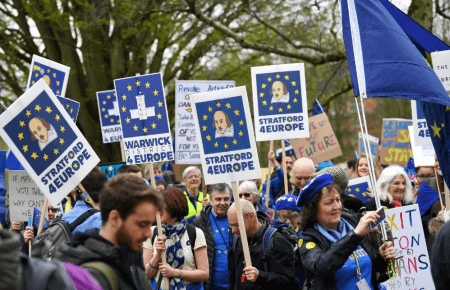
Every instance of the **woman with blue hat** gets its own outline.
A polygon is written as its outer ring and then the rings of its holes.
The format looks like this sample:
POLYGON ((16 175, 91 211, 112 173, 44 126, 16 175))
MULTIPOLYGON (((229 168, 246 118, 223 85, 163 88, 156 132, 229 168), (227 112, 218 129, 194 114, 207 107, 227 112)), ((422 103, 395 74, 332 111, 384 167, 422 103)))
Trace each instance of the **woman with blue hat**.
POLYGON ((359 214, 352 215, 342 214, 342 204, 337 186, 333 184, 333 176, 329 174, 323 174, 311 180, 302 190, 296 204, 301 208, 302 221, 300 225, 303 229, 303 233, 298 242, 300 255, 307 274, 308 289, 369 289, 378 290, 376 271, 385 273, 387 266, 385 260, 395 258, 395 250, 392 242, 385 243, 379 248, 379 252, 373 250, 367 234, 378 229, 371 230, 370 225, 375 224, 379 216, 376 212, 368 212, 363 216, 359 214))
POLYGON ((294 229, 297 234, 298 239, 300 237, 302 232, 299 227, 298 222, 300 211, 300 207, 297 206, 297 196, 290 194, 285 194, 280 197, 276 202, 275 207, 276 205, 278 219, 291 225, 294 229))

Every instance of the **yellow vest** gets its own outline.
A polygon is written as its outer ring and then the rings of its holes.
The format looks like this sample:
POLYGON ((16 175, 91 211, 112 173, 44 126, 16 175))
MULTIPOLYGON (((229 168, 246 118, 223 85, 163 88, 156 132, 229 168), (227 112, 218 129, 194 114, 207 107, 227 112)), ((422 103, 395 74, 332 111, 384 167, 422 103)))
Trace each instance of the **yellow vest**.
MULTIPOLYGON (((197 204, 195 208, 191 202, 186 191, 184 191, 188 204, 189 209, 189 213, 185 218, 187 219, 193 216, 199 214, 203 207, 201 201, 203 200, 204 196, 204 194, 200 191, 199 191, 197 204)), ((206 194, 206 197, 209 198, 209 196, 210 195, 206 194)))

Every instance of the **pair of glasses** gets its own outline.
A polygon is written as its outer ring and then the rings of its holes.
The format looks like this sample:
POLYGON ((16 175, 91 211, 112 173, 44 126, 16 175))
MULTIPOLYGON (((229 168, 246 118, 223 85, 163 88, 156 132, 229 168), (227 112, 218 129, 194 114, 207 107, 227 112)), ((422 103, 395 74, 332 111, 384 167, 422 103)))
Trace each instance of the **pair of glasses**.
MULTIPOLYGON (((231 229, 236 228, 240 227, 239 226, 238 222, 237 224, 228 224, 228 225, 231 229)), ((248 213, 243 217, 246 218, 247 217, 249 213, 248 213)))
POLYGON ((243 198, 241 197, 243 196, 247 198, 249 198, 251 195, 252 194, 254 193, 240 193, 239 196, 239 198, 243 198))
POLYGON ((295 215, 293 216, 288 217, 284 216, 279 216, 279 220, 283 221, 284 222, 288 219, 292 221, 293 221, 297 220, 298 216, 299 215, 295 215))
POLYGON ((434 175, 428 175, 420 174, 416 176, 418 177, 417 178, 425 179, 424 178, 434 177, 434 175))

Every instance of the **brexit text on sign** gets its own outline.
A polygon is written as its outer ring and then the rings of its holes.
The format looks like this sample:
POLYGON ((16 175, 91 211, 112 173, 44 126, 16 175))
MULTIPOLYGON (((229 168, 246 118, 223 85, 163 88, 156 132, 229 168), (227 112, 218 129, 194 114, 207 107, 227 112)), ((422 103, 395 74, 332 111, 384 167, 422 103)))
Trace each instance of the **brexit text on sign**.
POLYGON ((156 162, 169 161, 174 159, 172 143, 163 84, 161 74, 157 73, 114 80, 120 115, 120 122, 122 130, 125 154, 127 164, 136 164, 156 162))
POLYGON ((205 179, 206 184, 237 181, 261 178, 261 174, 249 107, 247 93, 245 87, 234 88, 215 92, 196 94, 191 96, 191 100, 196 128, 197 132, 200 132, 199 145, 205 179))
POLYGON ((14 154, 52 204, 57 205, 100 161, 97 155, 71 119, 69 115, 45 82, 41 78, 31 89, 26 92, 0 116, 0 134, 14 154))

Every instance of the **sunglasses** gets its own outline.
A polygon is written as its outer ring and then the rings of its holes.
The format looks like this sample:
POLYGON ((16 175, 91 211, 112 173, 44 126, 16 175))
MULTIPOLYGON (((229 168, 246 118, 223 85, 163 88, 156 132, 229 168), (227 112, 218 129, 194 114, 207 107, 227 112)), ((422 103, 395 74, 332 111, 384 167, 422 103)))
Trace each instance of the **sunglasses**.
POLYGON ((243 198, 241 197, 243 196, 247 198, 249 198, 253 193, 240 193, 239 196, 239 198, 243 198))

